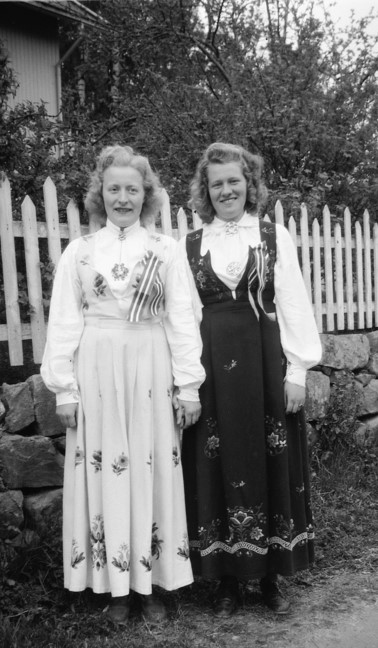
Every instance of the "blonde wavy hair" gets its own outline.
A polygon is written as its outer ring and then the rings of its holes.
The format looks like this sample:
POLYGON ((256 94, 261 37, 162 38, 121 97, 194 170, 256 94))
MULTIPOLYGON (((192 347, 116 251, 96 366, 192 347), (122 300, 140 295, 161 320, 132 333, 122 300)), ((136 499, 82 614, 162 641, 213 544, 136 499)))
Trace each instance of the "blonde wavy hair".
POLYGON ((208 189, 208 168, 210 163, 225 164, 231 162, 236 162, 240 164, 242 172, 247 182, 247 194, 245 210, 250 213, 255 213, 260 211, 267 199, 267 189, 262 179, 263 165, 263 160, 260 156, 252 154, 242 147, 237 145, 219 142, 215 142, 208 147, 198 163, 195 174, 190 186, 191 197, 190 206, 195 209, 203 222, 208 223, 212 222, 216 213, 211 201, 208 189))
POLYGON ((136 153, 130 146, 112 145, 104 148, 100 153, 97 159, 95 171, 91 174, 89 186, 84 202, 86 210, 89 216, 91 223, 103 226, 106 221, 106 213, 102 194, 104 173, 109 166, 125 167, 129 166, 139 171, 143 180, 143 186, 145 194, 143 205, 140 217, 141 224, 145 226, 153 222, 161 207, 161 186, 157 174, 152 171, 150 164, 147 158, 136 153))

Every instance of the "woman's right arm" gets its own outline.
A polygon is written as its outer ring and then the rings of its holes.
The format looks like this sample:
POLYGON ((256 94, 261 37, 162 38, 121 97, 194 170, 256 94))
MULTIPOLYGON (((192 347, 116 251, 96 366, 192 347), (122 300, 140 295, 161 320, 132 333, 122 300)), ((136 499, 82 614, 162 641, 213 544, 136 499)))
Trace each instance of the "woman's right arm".
POLYGON ((57 406, 57 412, 62 423, 67 427, 72 427, 75 421, 77 404, 79 400, 78 387, 74 370, 74 357, 82 334, 84 323, 82 309, 82 292, 81 283, 77 271, 76 256, 79 238, 68 245, 59 262, 56 271, 51 298, 46 345, 41 367, 41 376, 48 389, 56 394, 57 406))

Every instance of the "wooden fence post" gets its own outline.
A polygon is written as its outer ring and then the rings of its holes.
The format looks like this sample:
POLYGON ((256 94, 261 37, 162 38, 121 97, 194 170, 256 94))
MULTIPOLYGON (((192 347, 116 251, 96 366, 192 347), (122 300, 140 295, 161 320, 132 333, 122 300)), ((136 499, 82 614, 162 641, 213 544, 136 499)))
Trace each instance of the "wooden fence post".
POLYGON ((29 196, 26 196, 21 206, 24 231, 25 256, 27 280, 28 292, 28 296, 30 307, 30 317, 32 341, 33 355, 34 363, 41 364, 45 344, 46 334, 46 329, 44 317, 42 287, 38 237, 35 207, 29 196))
POLYGON ((49 176, 44 182, 43 189, 45 208, 45 215, 47 228, 48 246, 49 255, 52 262, 56 267, 61 255, 61 243, 59 225, 59 218, 57 200, 56 187, 49 176))
POLYGON ((4 179, 0 188, 0 226, 1 252, 3 268, 4 290, 7 326, 7 334, 10 362, 11 366, 23 364, 22 331, 19 304, 18 299, 19 295, 18 288, 16 259, 12 217, 11 191, 8 179, 4 179))

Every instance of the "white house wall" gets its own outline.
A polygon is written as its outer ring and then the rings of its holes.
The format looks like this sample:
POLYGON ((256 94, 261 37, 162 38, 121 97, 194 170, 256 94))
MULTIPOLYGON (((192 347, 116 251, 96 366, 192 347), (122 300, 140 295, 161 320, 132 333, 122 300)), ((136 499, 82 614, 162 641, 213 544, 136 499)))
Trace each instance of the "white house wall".
POLYGON ((27 29, 17 26, 0 24, 0 38, 3 42, 9 58, 9 62, 16 75, 19 86, 15 97, 9 97, 9 103, 11 107, 18 103, 29 101, 38 103, 42 100, 47 103, 47 110, 49 115, 54 116, 58 113, 59 84, 56 66, 60 57, 58 36, 56 26, 51 22, 51 33, 42 32, 37 25, 27 29))

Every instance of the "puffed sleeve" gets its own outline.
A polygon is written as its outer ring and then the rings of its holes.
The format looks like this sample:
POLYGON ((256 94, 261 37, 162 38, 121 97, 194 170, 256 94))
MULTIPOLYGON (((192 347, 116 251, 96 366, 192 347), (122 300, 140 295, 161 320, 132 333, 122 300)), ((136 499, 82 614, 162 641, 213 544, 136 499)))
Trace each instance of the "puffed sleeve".
POLYGON ((40 371, 42 378, 48 389, 56 394, 57 405, 78 402, 78 387, 74 371, 74 356, 79 344, 84 324, 82 309, 82 294, 80 280, 78 276, 76 262, 76 255, 79 239, 69 244, 63 253, 57 266, 51 299, 46 344, 40 371))
POLYGON ((289 233, 283 226, 277 224, 277 259, 275 267, 275 300, 282 347, 288 362, 286 381, 305 386, 306 370, 319 363, 322 353, 321 344, 312 308, 303 279, 298 260, 296 249, 289 233))
POLYGON ((180 388, 180 397, 184 400, 199 401, 198 390, 205 378, 205 372, 201 363, 202 343, 199 328, 202 306, 198 296, 188 264, 183 240, 177 244, 173 240, 170 247, 165 288, 166 300, 166 315, 164 322, 166 332, 172 356, 172 362, 174 381, 175 385, 180 388))

